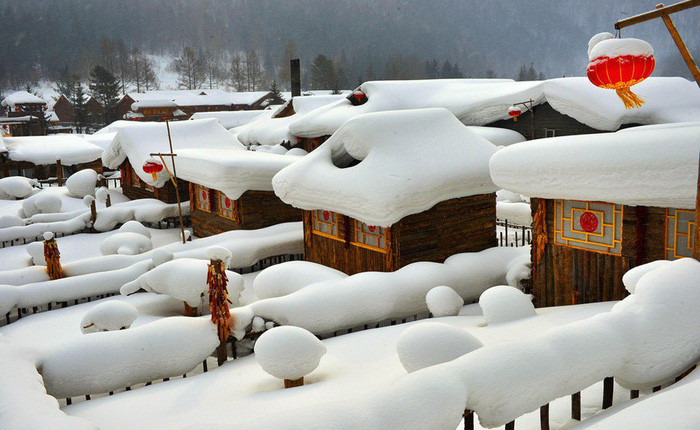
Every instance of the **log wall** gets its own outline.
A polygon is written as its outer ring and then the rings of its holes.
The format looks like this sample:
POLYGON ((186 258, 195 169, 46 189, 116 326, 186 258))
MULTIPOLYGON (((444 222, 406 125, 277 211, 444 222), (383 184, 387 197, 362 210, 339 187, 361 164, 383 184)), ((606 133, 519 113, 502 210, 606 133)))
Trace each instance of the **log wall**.
MULTIPOLYGON (((152 191, 146 188, 146 183, 140 180, 141 187, 136 187, 131 185, 131 178, 133 173, 132 168, 127 159, 120 167, 122 181, 121 185, 124 195, 130 199, 154 198, 162 201, 166 203, 177 203, 177 197, 175 188, 171 181, 166 182, 161 188, 156 188, 152 191)), ((183 203, 189 200, 189 182, 179 179, 177 181, 180 197, 180 201, 183 203)))

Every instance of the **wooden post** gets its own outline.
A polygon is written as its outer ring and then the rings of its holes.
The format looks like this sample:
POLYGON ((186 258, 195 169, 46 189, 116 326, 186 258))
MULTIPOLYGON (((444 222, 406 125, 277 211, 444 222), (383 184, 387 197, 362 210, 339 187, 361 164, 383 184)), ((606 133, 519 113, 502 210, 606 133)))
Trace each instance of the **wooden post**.
POLYGON ((56 172, 57 182, 59 187, 62 186, 63 178, 62 166, 61 159, 57 157, 56 162, 56 172))
POLYGON ((193 307, 189 306, 187 302, 183 301, 184 305, 185 312, 185 316, 194 317, 195 317, 199 316, 198 309, 197 307, 193 307))
POLYGON ((606 377, 603 382, 603 396, 602 409, 606 409, 612 406, 613 402, 614 378, 612 377, 606 377))
POLYGON ((92 199, 90 206, 91 215, 90 218, 91 224, 91 228, 94 232, 94 225, 96 221, 97 214, 96 203, 95 199, 92 199))
POLYGON ((292 95, 292 97, 301 96, 301 88, 300 65, 300 59, 290 59, 290 70, 291 74, 290 79, 290 84, 292 95))
POLYGON ((541 430, 548 430, 550 429, 549 422, 549 404, 545 404, 547 405, 543 405, 540 409, 540 422, 541 430))
POLYGON ((464 414, 463 412, 464 424, 464 430, 474 430, 474 413, 473 411, 469 409, 465 409, 464 414))
POLYGON ((581 421, 581 392, 578 392, 571 395, 571 418, 575 420, 581 421))
MULTIPOLYGON (((700 87, 700 71, 697 66, 675 26, 668 13, 661 16, 682 57, 694 78, 698 86, 700 87)), ((655 9, 660 9, 665 6, 662 4, 658 4, 655 9)))
POLYGON ((698 226, 698 222, 700 222, 700 155, 699 157, 698 179, 697 186, 696 198, 695 221, 695 226, 693 234, 693 252, 692 256, 697 260, 700 260, 700 229, 698 226))
POLYGON ((635 399, 639 397, 640 391, 638 390, 631 390, 630 393, 630 399, 635 399))
POLYGON ((505 425, 505 430, 515 430, 515 420, 513 420, 505 425))
POLYGON ((111 197, 109 193, 107 193, 105 204, 106 204, 106 207, 110 207, 111 205, 111 197))
POLYGON ((285 389, 290 388, 296 387, 305 385, 304 384, 304 377, 295 380, 285 379, 284 380, 284 385, 285 389))

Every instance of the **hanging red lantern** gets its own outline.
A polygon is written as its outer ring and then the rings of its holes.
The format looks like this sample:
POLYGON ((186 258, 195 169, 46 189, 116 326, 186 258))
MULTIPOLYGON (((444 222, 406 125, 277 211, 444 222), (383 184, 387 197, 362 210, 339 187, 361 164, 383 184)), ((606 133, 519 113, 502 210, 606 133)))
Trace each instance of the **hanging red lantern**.
POLYGON ((158 173, 163 170, 164 166, 160 163, 154 160, 149 160, 144 163, 143 168, 144 172, 146 173, 150 173, 152 176, 154 182, 157 181, 157 173, 158 173))
POLYGON ((653 49, 649 43, 638 39, 614 39, 610 33, 602 33, 593 37, 589 43, 589 63, 587 69, 588 78, 596 86, 607 89, 614 89, 624 104, 626 109, 641 107, 645 101, 631 91, 630 87, 639 83, 650 76, 655 66, 655 60, 653 54, 653 49))
POLYGON ((508 108, 508 115, 512 117, 515 120, 513 121, 517 121, 518 116, 520 116, 522 112, 520 108, 516 106, 513 105, 508 108))
POLYGON ((361 103, 366 97, 365 93, 359 90, 357 90, 353 92, 353 96, 357 101, 361 103))

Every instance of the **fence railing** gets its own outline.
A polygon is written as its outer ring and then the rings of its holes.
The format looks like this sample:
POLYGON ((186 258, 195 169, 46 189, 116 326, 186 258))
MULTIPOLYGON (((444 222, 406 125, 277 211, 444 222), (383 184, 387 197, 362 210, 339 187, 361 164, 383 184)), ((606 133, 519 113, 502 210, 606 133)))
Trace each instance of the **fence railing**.
POLYGON ((532 241, 532 230, 530 226, 524 226, 511 223, 506 219, 504 220, 497 220, 496 224, 497 226, 497 232, 498 246, 503 247, 517 247, 530 245, 532 241))

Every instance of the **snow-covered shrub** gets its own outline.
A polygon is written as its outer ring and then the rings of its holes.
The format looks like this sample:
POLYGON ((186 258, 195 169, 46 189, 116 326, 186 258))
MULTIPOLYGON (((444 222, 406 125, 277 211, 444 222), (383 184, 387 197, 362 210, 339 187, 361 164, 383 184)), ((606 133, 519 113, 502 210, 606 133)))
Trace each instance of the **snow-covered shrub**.
POLYGON ((426 303, 432 315, 436 317, 453 316, 457 315, 464 304, 464 301, 455 290, 447 286, 438 286, 431 289, 426 295, 426 303))
POLYGON ((137 308, 128 303, 116 300, 111 300, 94 306, 85 314, 80 324, 81 330, 83 334, 124 329, 128 329, 138 316, 138 312, 137 308))
POLYGON ((532 296, 525 294, 516 288, 508 286, 496 286, 486 290, 479 298, 479 304, 486 320, 489 325, 501 323, 529 317, 536 315, 535 309, 532 303, 532 296))
POLYGON ((44 214, 49 213, 56 213, 60 211, 62 204, 60 197, 50 190, 45 190, 34 195, 26 199, 22 202, 22 211, 25 217, 30 217, 36 214, 40 213, 44 214))
POLYGON ((121 232, 128 232, 137 233, 142 235, 150 239, 151 238, 151 234, 147 227, 135 220, 131 220, 123 224, 118 230, 121 232))
POLYGON ((14 308, 19 302, 20 298, 20 290, 17 286, 7 285, 0 285, 0 316, 4 315, 14 308))
POLYGON ((5 215, 0 217, 0 228, 4 228, 16 226, 24 226, 25 224, 24 220, 20 217, 15 215, 5 215))
POLYGON ((40 266, 45 266, 46 264, 43 251, 44 246, 41 241, 36 241, 30 243, 26 245, 25 249, 27 253, 31 256, 33 264, 40 266))
POLYGON ((666 260, 658 260, 635 267, 626 272, 623 276, 622 280, 624 285, 626 289, 630 294, 634 294, 636 286, 639 280, 646 274, 658 268, 670 263, 672 261, 666 260))
POLYGON ((10 177, 0 178, 0 199, 5 199, 24 198, 30 195, 33 191, 33 186, 37 181, 28 178, 16 176, 12 176, 10 177))
POLYGON ((91 169, 85 169, 72 174, 66 181, 66 186, 71 196, 79 198, 83 198, 87 195, 95 195, 95 189, 98 177, 97 173, 91 169))
POLYGON ((118 232, 108 237, 101 242, 100 247, 100 251, 102 255, 112 255, 116 254, 121 255, 136 255, 151 250, 153 246, 150 238, 149 238, 138 233, 128 232, 118 232))
POLYGON ((291 261, 271 266, 262 271, 254 280, 253 285, 257 297, 261 299, 284 296, 316 282, 348 277, 345 273, 323 265, 311 262, 301 261, 291 261))
POLYGON ((450 325, 438 322, 423 322, 411 326, 400 335, 397 344, 397 353, 404 368, 410 373, 423 368, 450 361, 484 346, 479 340, 466 331, 450 325))
POLYGON ((314 371, 318 366, 322 357, 326 352, 326 346, 315 336, 310 332, 302 328, 291 326, 280 326, 267 331, 260 336, 255 345, 254 350, 256 359, 265 372, 280 379, 297 380, 314 371))

